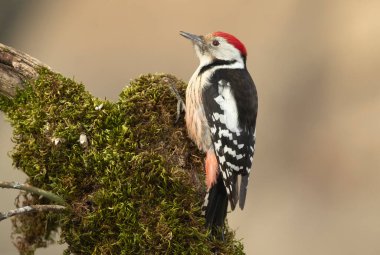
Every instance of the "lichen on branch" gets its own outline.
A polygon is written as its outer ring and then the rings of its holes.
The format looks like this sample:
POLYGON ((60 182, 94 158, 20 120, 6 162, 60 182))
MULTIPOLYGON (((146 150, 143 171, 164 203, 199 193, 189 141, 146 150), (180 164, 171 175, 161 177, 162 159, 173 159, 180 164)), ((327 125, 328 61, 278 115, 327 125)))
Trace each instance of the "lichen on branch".
POLYGON ((28 175, 28 181, 31 185, 54 193, 63 198, 68 205, 68 212, 56 216, 62 231, 62 238, 68 245, 67 254, 210 254, 216 250, 221 254, 243 254, 243 245, 234 239, 234 234, 228 228, 224 243, 219 241, 209 235, 209 231, 204 227, 204 219, 200 210, 205 190, 203 183, 203 156, 187 137, 183 120, 176 124, 177 100, 169 87, 174 85, 183 97, 186 85, 172 75, 164 74, 152 74, 144 75, 132 81, 120 94, 119 101, 115 103, 95 98, 86 91, 84 86, 41 67, 37 80, 31 81, 11 99, 0 96, 0 110, 5 112, 14 129, 13 140, 15 144, 12 154, 14 165, 28 175))

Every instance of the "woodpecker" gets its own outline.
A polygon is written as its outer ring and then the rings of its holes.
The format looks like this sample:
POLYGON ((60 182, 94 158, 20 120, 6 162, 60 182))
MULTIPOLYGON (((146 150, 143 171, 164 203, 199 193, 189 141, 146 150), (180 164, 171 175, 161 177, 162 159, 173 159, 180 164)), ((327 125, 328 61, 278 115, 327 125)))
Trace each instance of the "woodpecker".
POLYGON ((256 87, 246 67, 247 51, 243 43, 232 35, 224 32, 216 32, 200 36, 181 31, 180 35, 191 40, 200 63, 189 82, 186 91, 185 120, 189 136, 201 150, 206 153, 205 165, 207 193, 203 207, 207 226, 213 229, 223 228, 229 201, 232 212, 239 201, 239 208, 244 208, 250 171, 252 167, 256 136, 256 119, 258 108, 258 101, 256 87), (239 174, 241 180, 239 189, 239 174))

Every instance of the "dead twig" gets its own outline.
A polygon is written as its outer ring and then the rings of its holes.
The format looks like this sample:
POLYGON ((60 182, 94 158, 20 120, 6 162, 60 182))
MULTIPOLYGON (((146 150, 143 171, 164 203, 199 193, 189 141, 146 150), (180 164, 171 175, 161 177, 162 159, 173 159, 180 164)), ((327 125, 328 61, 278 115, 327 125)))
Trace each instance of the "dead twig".
POLYGON ((23 184, 16 182, 12 182, 0 181, 0 188, 6 188, 22 190, 39 195, 49 199, 50 200, 57 203, 61 205, 66 205, 66 203, 63 198, 51 192, 37 188, 27 184, 23 184))
POLYGON ((17 215, 35 212, 37 212, 52 211, 59 212, 67 209, 66 208, 65 206, 57 205, 31 205, 27 206, 11 210, 7 212, 0 212, 0 221, 1 221, 10 217, 17 215))

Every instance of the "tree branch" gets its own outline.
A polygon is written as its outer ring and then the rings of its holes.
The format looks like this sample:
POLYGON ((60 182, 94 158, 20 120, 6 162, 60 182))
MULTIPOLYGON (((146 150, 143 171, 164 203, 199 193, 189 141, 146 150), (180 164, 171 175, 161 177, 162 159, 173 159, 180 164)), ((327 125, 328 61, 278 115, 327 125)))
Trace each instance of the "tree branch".
POLYGON ((26 54, 16 50, 11 47, 4 45, 0 43, 0 94, 4 95, 8 97, 12 97, 15 95, 18 88, 24 88, 24 84, 26 80, 32 79, 36 79, 38 76, 38 68, 44 67, 50 69, 48 66, 42 63, 38 60, 26 54))
MULTIPOLYGON (((183 120, 173 123, 183 104, 181 97, 185 95, 186 83, 169 74, 153 74, 143 75, 133 81, 121 92, 118 102, 114 103, 93 97, 83 85, 54 72, 37 60, 0 43, 0 110, 4 112, 14 128, 15 148, 12 152, 13 163, 33 180, 33 185, 47 189, 54 186, 57 193, 69 198, 71 214, 62 214, 59 221, 43 214, 17 218, 17 231, 25 236, 19 246, 20 251, 25 251, 25 246, 34 248, 41 247, 51 231, 61 225, 63 239, 68 243, 68 253, 81 254, 119 254, 126 251, 135 254, 141 253, 158 254, 164 253, 177 254, 185 253, 198 254, 209 254, 217 250, 219 254, 243 254, 243 245, 234 239, 234 232, 225 225, 224 242, 210 237, 202 216, 201 205, 204 195, 204 186, 199 178, 203 178, 203 156, 188 138, 183 120), (61 137, 62 144, 52 145, 50 141, 52 137, 61 137), (86 134, 86 139, 77 140, 80 134, 86 134), (26 87, 31 88, 16 93, 26 87)), ((21 208, 0 214, 0 219, 37 210, 62 210, 66 205, 62 198, 50 192, 27 185, 13 182, 0 182, 0 187, 18 189, 44 196, 60 204, 52 207, 48 205, 37 209, 35 200, 30 201, 32 205, 21 204, 21 208)))
POLYGON ((4 213, 2 212, 0 212, 0 221, 1 221, 10 217, 17 215, 34 212, 54 211, 56 211, 56 212, 65 210, 66 208, 65 206, 57 205, 29 205, 31 206, 27 206, 15 209, 9 211, 4 213))
POLYGON ((0 188, 7 188, 23 190, 28 192, 36 194, 47 198, 52 201, 62 205, 65 205, 66 203, 61 197, 50 192, 31 186, 27 184, 23 184, 16 182, 10 182, 0 181, 0 188))

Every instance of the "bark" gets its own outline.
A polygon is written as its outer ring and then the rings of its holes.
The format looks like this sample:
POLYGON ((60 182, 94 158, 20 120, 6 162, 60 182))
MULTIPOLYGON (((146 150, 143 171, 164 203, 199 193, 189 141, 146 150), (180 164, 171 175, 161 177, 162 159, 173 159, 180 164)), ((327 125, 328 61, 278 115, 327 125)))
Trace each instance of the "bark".
POLYGON ((16 93, 17 89, 23 89, 26 80, 35 79, 38 77, 38 68, 44 67, 50 69, 48 66, 42 63, 38 60, 22 52, 16 50, 11 47, 4 45, 0 43, 0 94, 9 97, 13 97, 16 93))

